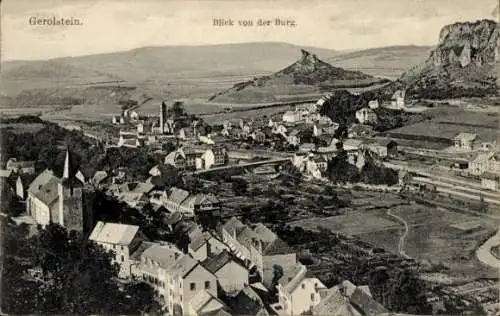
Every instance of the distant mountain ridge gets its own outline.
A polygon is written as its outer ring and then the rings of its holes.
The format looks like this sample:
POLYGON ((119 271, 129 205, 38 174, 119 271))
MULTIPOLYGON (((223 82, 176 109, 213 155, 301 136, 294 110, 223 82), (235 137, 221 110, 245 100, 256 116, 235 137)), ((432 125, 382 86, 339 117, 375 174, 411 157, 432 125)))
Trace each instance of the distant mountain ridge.
POLYGON ((497 22, 485 19, 472 22, 459 22, 445 26, 441 29, 437 46, 431 52, 428 58, 422 63, 404 73, 399 80, 415 98, 443 98, 467 96, 484 96, 498 93, 498 73, 500 57, 499 51, 500 47, 500 28, 497 22))

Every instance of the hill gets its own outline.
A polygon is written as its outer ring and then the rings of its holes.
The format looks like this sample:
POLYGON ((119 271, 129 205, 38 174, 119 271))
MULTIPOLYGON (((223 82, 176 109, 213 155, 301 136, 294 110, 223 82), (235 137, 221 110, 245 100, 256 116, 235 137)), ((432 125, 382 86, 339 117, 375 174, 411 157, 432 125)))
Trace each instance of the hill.
POLYGON ((477 96, 482 97, 498 93, 498 81, 500 39, 499 35, 500 31, 499 24, 491 20, 481 20, 473 22, 460 22, 444 26, 440 31, 438 44, 425 61, 419 65, 410 69, 402 75, 399 81, 414 98, 425 98, 436 99, 477 96))
MULTIPOLYGON (((161 85, 165 85, 177 79, 197 79, 219 78, 223 81, 231 81, 231 77, 236 77, 228 86, 246 76, 271 72, 275 69, 281 67, 294 60, 298 47, 292 44, 269 42, 257 43, 229 44, 202 46, 179 46, 145 47, 122 52, 74 57, 69 57, 37 61, 8 61, 3 63, 0 78, 2 85, 0 94, 14 96, 25 89, 58 88, 99 82, 118 81, 122 80, 133 84, 145 82, 161 85)), ((336 55, 336 51, 317 48, 307 48, 324 58, 336 55)))
POLYGON ((238 83, 229 89, 218 93, 211 97, 209 101, 247 103, 284 101, 295 97, 300 98, 305 98, 320 94, 325 90, 340 88, 352 88, 365 87, 385 82, 382 80, 358 71, 349 71, 338 67, 334 67, 320 59, 314 54, 302 49, 302 55, 297 61, 277 72, 270 75, 256 77, 251 80, 238 83))
POLYGON ((427 46, 417 46, 410 45, 406 46, 394 46, 369 49, 339 54, 335 56, 328 58, 327 61, 334 66, 341 67, 348 70, 358 70, 370 75, 389 78, 393 80, 399 78, 404 71, 411 67, 422 63, 429 55, 431 47, 427 46))

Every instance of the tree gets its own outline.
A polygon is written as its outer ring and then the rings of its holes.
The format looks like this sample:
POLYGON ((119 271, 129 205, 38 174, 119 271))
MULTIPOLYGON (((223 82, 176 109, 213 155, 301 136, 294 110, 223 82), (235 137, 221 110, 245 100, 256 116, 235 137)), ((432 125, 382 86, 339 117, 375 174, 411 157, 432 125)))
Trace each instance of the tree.
POLYGON ((31 241, 34 251, 33 261, 42 268, 43 285, 39 287, 37 295, 37 308, 39 313, 72 314, 109 314, 135 312, 143 309, 145 305, 153 304, 153 290, 143 290, 146 285, 122 291, 116 281, 119 269, 117 263, 112 263, 113 253, 94 243, 89 241, 78 233, 74 232, 68 234, 66 229, 56 224, 50 224, 44 229, 40 229, 39 233, 31 241), (137 298, 131 301, 127 296, 137 298))
POLYGON ((176 117, 184 116, 185 114, 184 106, 183 102, 177 101, 175 101, 172 106, 172 110, 174 114, 175 118, 176 117))
POLYGON ((232 184, 232 189, 235 195, 244 195, 247 193, 248 187, 248 183, 246 180, 239 178, 234 178, 232 184))

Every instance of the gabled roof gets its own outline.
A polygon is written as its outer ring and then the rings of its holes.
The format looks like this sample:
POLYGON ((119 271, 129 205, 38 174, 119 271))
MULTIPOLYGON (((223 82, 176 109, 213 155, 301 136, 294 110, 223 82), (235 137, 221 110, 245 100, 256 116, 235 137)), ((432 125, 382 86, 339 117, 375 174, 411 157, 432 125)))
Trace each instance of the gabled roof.
POLYGON ((295 251, 285 242, 281 239, 280 238, 276 238, 276 239, 269 243, 264 245, 263 247, 262 254, 268 256, 274 255, 285 254, 295 253, 295 251))
POLYGON ((460 133, 454 137, 456 138, 454 139, 458 139, 466 141, 472 141, 476 139, 477 137, 477 135, 472 133, 460 133))
POLYGON ((132 191, 136 193, 149 193, 152 189, 153 191, 154 185, 150 183, 145 183, 141 182, 137 184, 137 185, 132 191))
POLYGON ((197 293, 193 296, 189 302, 190 305, 193 310, 197 312, 201 310, 202 308, 208 304, 213 301, 217 302, 219 307, 218 311, 219 310, 225 307, 225 304, 216 297, 207 291, 206 290, 202 290, 197 293))
POLYGON ((277 281, 284 289, 288 293, 292 293, 300 284, 304 279, 306 275, 307 270, 305 266, 299 263, 298 263, 292 268, 283 270, 283 276, 277 281))
POLYGON ((371 297, 364 291, 358 287, 351 296, 350 301, 355 307, 363 312, 363 315, 370 316, 376 316, 382 313, 386 313, 388 311, 381 304, 376 301, 371 297))
POLYGON ((158 264, 162 268, 167 269, 174 264, 177 259, 184 255, 181 251, 171 244, 166 244, 151 243, 151 245, 142 252, 141 258, 147 258, 158 264))
POLYGON ((99 221, 94 228, 89 238, 91 240, 98 242, 113 244, 125 245, 129 245, 133 240, 136 236, 139 230, 139 226, 122 224, 116 223, 108 223, 99 221))
POLYGON ((202 264, 207 270, 214 274, 219 270, 226 265, 231 262, 234 262, 245 268, 245 265, 238 259, 232 254, 227 251, 228 250, 224 250, 216 256, 206 259, 202 264))
POLYGON ((179 277, 183 278, 187 275, 198 265, 198 261, 195 260, 195 259, 188 255, 184 255, 179 259, 168 269, 167 274, 168 274, 172 277, 179 277))
POLYGON ((173 203, 180 204, 190 195, 189 192, 178 188, 172 188, 172 189, 169 195, 168 196, 168 201, 173 203))
POLYGON ((333 316, 358 316, 360 315, 350 303, 346 297, 340 293, 339 288, 336 286, 326 292, 326 296, 322 298, 318 305, 314 306, 312 310, 314 316, 315 315, 322 316, 326 315, 333 316))
POLYGON ((40 175, 35 178, 28 188, 28 192, 33 195, 45 204, 49 206, 58 201, 58 185, 60 180, 55 176, 51 170, 45 169, 40 175))
POLYGON ((41 187, 42 186, 48 183, 51 179, 55 178, 57 179, 51 170, 47 169, 45 169, 42 173, 37 176, 29 186, 28 191, 31 193, 36 193, 41 187))
POLYGON ((254 228, 255 233, 256 233, 261 241, 269 243, 277 239, 277 235, 263 224, 261 223, 257 223, 254 228))
POLYGON ((97 171, 96 172, 91 180, 94 185, 97 185, 108 177, 108 173, 106 171, 102 171, 97 171))
POLYGON ((235 217, 233 217, 227 221, 226 222, 223 226, 223 227, 228 233, 232 234, 238 230, 239 229, 243 228, 245 225, 235 217))
POLYGON ((236 240, 237 238, 238 242, 249 249, 252 245, 254 240, 258 238, 254 231, 249 227, 247 226, 243 226, 245 227, 238 232, 237 230, 236 240))

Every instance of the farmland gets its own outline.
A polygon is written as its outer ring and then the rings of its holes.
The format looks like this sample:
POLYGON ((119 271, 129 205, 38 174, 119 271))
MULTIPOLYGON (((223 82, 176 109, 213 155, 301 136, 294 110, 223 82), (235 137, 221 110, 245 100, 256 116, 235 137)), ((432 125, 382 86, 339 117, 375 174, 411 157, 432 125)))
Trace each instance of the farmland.
POLYGON ((498 115, 494 113, 476 112, 466 111, 453 108, 447 108, 445 112, 442 108, 427 112, 434 117, 428 121, 416 123, 392 130, 386 133, 389 136, 404 139, 432 139, 451 144, 452 139, 459 133, 472 133, 476 134, 484 141, 491 141, 496 140, 497 136, 498 120, 498 115))

